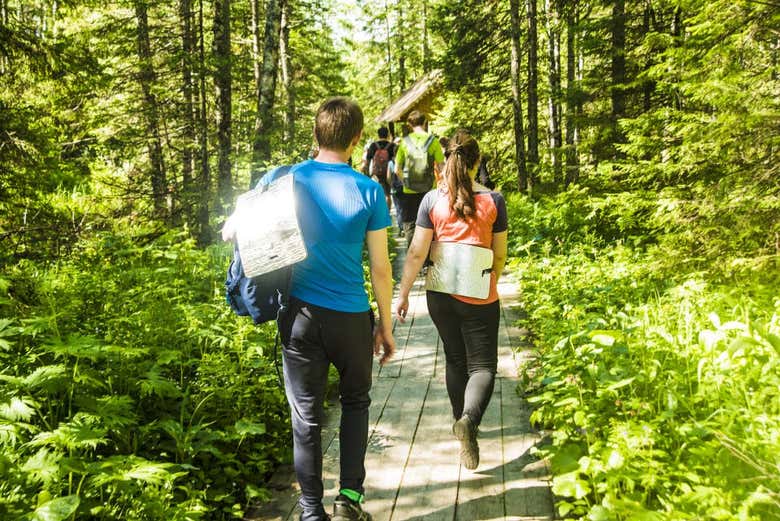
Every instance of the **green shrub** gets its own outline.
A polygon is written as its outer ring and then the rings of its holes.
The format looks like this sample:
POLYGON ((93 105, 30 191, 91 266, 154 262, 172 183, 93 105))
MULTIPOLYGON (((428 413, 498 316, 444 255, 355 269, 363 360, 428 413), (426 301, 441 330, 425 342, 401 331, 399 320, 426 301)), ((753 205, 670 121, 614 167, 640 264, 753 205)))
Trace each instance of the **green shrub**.
POLYGON ((229 253, 223 246, 200 251, 183 235, 172 233, 158 237, 138 231, 105 234, 78 243, 70 258, 50 265, 28 261, 4 270, 0 310, 0 394, 0 518, 14 519, 44 507, 61 513, 47 519, 67 519, 74 511, 79 519, 230 519, 250 499, 264 495, 263 480, 281 461, 289 459, 290 435, 287 406, 272 363, 273 327, 254 327, 249 320, 233 316, 224 302, 222 284, 229 253))

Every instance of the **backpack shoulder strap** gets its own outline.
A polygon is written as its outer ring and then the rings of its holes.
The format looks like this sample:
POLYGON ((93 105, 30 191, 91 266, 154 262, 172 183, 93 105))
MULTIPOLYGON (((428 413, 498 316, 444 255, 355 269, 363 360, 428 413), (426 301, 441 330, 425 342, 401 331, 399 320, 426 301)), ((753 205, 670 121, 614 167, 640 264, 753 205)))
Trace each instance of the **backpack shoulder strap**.
POLYGON ((424 146, 424 150, 428 150, 433 141, 436 137, 434 134, 429 134, 429 135, 425 142, 424 146))
MULTIPOLYGON (((282 165, 275 170, 274 175, 274 181, 287 175, 291 173, 294 165, 282 165)), ((262 184, 262 185, 258 183, 256 189, 260 190, 261 193, 265 191, 270 183, 268 184, 262 184)))

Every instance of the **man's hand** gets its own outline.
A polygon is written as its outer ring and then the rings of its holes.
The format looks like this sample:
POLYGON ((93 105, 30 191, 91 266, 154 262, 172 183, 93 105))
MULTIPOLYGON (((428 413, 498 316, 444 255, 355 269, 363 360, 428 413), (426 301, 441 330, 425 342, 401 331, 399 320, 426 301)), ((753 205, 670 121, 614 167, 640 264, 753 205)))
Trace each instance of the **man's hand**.
POLYGON ((392 358, 395 352, 395 341, 391 330, 387 330, 379 325, 374 332, 374 353, 376 356, 380 356, 379 364, 383 365, 392 358))
POLYGON ((235 240, 236 230, 236 226, 234 214, 229 217, 225 222, 221 231, 223 241, 228 242, 235 240))

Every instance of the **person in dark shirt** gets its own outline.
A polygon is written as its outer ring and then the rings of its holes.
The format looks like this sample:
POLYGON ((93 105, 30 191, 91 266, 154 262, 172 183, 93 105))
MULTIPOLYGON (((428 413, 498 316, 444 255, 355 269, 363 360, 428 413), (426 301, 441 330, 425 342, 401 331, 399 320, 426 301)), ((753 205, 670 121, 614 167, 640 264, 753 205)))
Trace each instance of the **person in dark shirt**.
POLYGON ((378 128, 378 139, 370 144, 367 149, 361 166, 361 170, 364 174, 375 178, 383 188, 387 205, 390 209, 391 201, 390 195, 391 191, 389 175, 389 166, 394 159, 396 150, 396 144, 389 139, 389 130, 385 127, 378 128))

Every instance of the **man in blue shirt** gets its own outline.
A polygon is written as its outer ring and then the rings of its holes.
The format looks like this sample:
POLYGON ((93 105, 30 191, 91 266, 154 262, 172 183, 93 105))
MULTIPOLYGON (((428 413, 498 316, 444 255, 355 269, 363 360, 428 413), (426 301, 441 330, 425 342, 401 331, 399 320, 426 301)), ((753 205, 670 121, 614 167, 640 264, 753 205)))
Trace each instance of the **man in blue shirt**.
MULTIPOLYGON (((340 375, 339 391, 342 409, 340 431, 340 493, 335 502, 333 520, 370 520, 371 516, 362 510, 365 453, 367 445, 369 396, 372 380, 372 352, 381 355, 380 364, 385 363, 394 353, 391 310, 392 275, 387 246, 387 228, 391 223, 383 189, 378 183, 352 169, 347 162, 361 137, 364 117, 359 106, 347 98, 337 97, 326 100, 317 111, 314 130, 319 149, 317 158, 292 166, 299 224, 308 253, 307 258, 294 266, 289 309, 278 321, 282 342, 286 393, 291 408, 294 443, 294 465, 301 490, 302 521, 330 520, 323 507, 321 427, 329 363, 333 363, 340 375), (375 325, 364 285, 362 251, 365 243, 368 250, 371 281, 379 312, 379 320, 375 325)), ((272 171, 259 181, 264 184, 272 182, 278 172, 272 171)))

